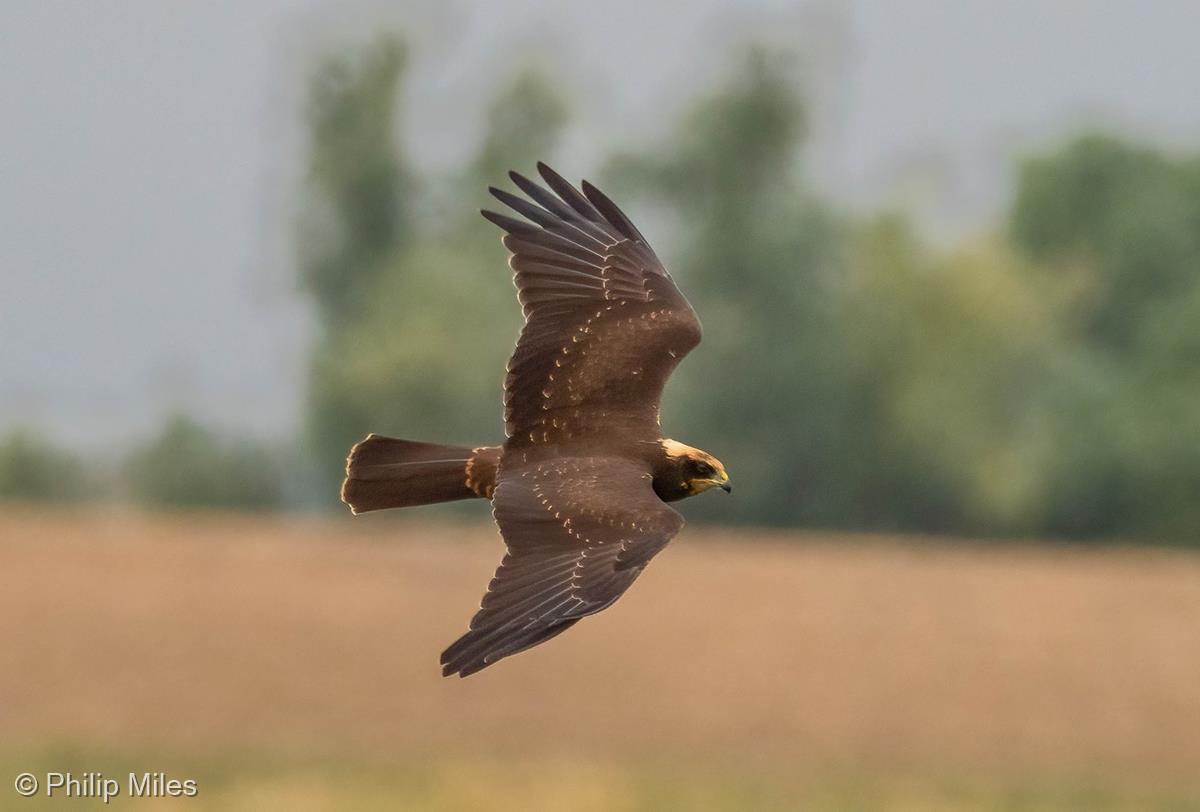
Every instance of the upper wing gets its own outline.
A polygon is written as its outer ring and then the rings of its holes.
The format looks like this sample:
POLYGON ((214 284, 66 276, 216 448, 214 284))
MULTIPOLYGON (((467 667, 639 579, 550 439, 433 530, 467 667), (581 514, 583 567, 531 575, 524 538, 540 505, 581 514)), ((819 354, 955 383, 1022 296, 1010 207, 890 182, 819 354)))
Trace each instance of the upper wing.
POLYGON ((558 458, 503 474, 493 497, 493 512, 508 549, 467 632, 441 655, 444 676, 457 673, 464 677, 506 657, 552 638, 585 616, 608 607, 628 588, 651 558, 667 544, 683 525, 683 517, 655 496, 648 472, 631 462, 613 458, 558 458))
POLYGON ((660 396, 665 382, 679 360, 700 341, 700 325, 695 313, 638 230, 607 197, 584 180, 581 193, 541 162, 537 169, 554 193, 514 172, 509 176, 534 202, 494 188, 490 192, 530 222, 484 210, 483 215, 509 232, 504 238, 526 322, 510 362, 505 383, 505 416, 509 447, 626 428, 657 432, 660 396))

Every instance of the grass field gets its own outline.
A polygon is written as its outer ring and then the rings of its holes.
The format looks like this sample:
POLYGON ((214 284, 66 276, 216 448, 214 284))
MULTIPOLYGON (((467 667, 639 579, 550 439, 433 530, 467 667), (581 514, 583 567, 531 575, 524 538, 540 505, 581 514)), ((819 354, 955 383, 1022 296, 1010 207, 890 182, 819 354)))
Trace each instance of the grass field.
MULTIPOLYGON (((54 515, 7 509, 0 525, 0 809, 39 806, 16 796, 10 784, 18 772, 98 770, 110 775, 159 770, 199 780, 199 796, 163 805, 199 809, 818 809, 1200 809, 1200 556, 1185 552, 951 544, 931 541, 686 530, 617 605, 554 641, 466 680, 440 678, 436 656, 464 628, 501 552, 490 526, 379 519, 153 517, 104 510, 54 515)), ((155 802, 122 798, 107 808, 158 808, 155 802)))

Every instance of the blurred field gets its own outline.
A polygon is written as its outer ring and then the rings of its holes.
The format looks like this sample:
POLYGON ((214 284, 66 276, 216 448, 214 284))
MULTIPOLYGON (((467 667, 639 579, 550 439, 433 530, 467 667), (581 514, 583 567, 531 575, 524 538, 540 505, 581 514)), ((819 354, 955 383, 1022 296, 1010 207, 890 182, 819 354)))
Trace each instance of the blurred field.
POLYGON ((547 645, 466 680, 440 678, 436 656, 465 626, 500 554, 500 542, 488 525, 361 519, 152 517, 124 512, 40 513, 8 510, 0 519, 0 760, 6 782, 20 770, 163 770, 200 779, 201 796, 176 805, 194 808, 684 809, 1185 809, 1200 808, 1200 556, 1183 552, 1007 546, 686 530, 618 605, 547 645))

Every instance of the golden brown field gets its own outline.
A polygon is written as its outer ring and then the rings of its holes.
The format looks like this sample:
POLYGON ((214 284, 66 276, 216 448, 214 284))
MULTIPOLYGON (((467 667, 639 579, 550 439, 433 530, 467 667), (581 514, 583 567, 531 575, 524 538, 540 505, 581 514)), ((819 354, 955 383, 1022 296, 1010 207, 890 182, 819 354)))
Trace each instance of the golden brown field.
POLYGON ((501 552, 489 526, 379 519, 155 517, 100 510, 55 515, 8 509, 0 519, 0 768, 0 808, 10 808, 12 776, 22 770, 164 770, 201 777, 201 794, 177 805, 190 808, 685 809, 1092 809, 1200 809, 1200 556, 1183 552, 1010 546, 687 529, 617 605, 555 641, 465 680, 441 678, 437 655, 465 626, 501 552))

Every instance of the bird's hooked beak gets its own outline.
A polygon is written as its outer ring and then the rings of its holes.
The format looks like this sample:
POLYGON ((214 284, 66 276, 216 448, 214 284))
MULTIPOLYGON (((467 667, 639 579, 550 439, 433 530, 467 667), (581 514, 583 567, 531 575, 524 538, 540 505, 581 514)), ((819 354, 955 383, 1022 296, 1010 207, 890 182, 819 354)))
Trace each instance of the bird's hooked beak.
POLYGON ((727 493, 732 493, 732 488, 728 474, 722 469, 719 478, 713 480, 714 484, 719 487, 727 493))

